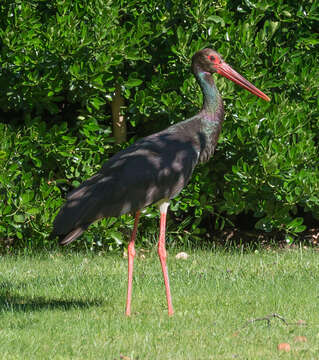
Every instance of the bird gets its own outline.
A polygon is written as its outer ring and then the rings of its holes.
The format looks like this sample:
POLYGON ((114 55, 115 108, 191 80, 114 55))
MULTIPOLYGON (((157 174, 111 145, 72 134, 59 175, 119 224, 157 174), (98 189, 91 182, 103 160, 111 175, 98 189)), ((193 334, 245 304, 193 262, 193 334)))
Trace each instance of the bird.
POLYGON ((219 53, 209 48, 204 48, 193 55, 191 63, 191 70, 197 81, 203 93, 203 105, 199 112, 191 118, 175 124, 161 131, 143 138, 111 157, 101 168, 98 172, 69 193, 67 200, 58 213, 53 222, 53 229, 50 237, 58 237, 60 245, 67 245, 80 236, 93 222, 106 217, 118 217, 127 213, 135 214, 134 226, 128 246, 128 280, 125 315, 130 317, 131 311, 133 268, 135 253, 135 243, 140 216, 143 209, 152 204, 158 204, 160 215, 160 224, 158 246, 158 254, 164 279, 168 312, 169 317, 174 314, 166 260, 167 256, 165 242, 166 218, 170 200, 177 196, 188 183, 197 164, 207 162, 214 153, 224 118, 224 109, 222 100, 216 86, 212 75, 216 73, 225 77, 266 101, 270 101, 269 97, 253 85, 225 62, 219 53))

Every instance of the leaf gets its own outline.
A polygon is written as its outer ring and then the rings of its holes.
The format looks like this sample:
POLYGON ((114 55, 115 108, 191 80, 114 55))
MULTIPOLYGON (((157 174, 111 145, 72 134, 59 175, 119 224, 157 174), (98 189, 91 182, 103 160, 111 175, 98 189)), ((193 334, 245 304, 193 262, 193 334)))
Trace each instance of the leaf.
POLYGON ((95 77, 93 81, 95 84, 101 86, 102 88, 104 84, 103 81, 103 74, 100 74, 96 77, 95 77))
POLYGON ((25 220, 25 216, 21 214, 15 214, 14 217, 14 221, 18 223, 23 223, 25 220))
POLYGON ((299 233, 304 232, 307 228, 307 226, 305 225, 300 225, 296 226, 293 230, 294 232, 299 233))
POLYGON ((1 160, 5 159, 7 155, 5 151, 1 150, 0 151, 0 160, 1 160))
POLYGON ((98 110, 101 106, 105 105, 105 100, 102 99, 98 97, 95 97, 90 99, 90 103, 94 106, 94 108, 98 110))
POLYGON ((33 200, 34 196, 34 192, 32 191, 28 191, 26 192, 22 194, 21 193, 21 198, 23 202, 24 203, 31 202, 29 201, 33 200))
POLYGON ((133 87, 141 85, 144 82, 140 79, 136 78, 129 78, 125 84, 125 86, 129 87, 133 87))
POLYGON ((139 53, 131 51, 125 53, 125 58, 129 60, 138 60, 142 57, 141 56, 139 53))
POLYGON ((113 231, 109 232, 110 237, 115 240, 118 245, 121 245, 123 242, 123 237, 122 233, 116 231, 113 231))
POLYGON ((302 224, 303 223, 303 219, 302 217, 298 217, 294 219, 288 224, 287 225, 288 228, 293 228, 298 226, 302 224))
POLYGON ((35 215, 41 212, 41 209, 39 208, 34 207, 29 209, 25 212, 31 215, 35 215))
POLYGON ((178 39, 182 39, 182 37, 184 33, 184 31, 182 27, 180 26, 178 26, 177 30, 176 34, 177 32, 177 35, 178 39))
POLYGON ((221 26, 225 27, 223 26, 225 26, 225 22, 224 19, 216 15, 212 15, 208 17, 207 20, 210 21, 214 21, 212 22, 219 24, 220 22, 221 26))

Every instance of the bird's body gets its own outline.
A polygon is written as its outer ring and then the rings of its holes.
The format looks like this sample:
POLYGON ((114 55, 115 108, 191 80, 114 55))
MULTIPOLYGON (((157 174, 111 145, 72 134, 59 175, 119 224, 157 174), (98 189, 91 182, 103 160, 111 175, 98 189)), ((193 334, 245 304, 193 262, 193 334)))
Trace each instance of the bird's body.
POLYGON ((133 260, 135 254, 134 245, 138 222, 141 209, 153 203, 159 203, 161 212, 160 235, 158 250, 164 276, 169 314, 173 314, 166 264, 165 237, 166 214, 169 200, 178 195, 188 182, 197 163, 207 161, 213 153, 216 147, 224 116, 222 101, 211 75, 213 72, 217 72, 237 83, 258 96, 269 101, 268 97, 233 70, 224 62, 219 54, 210 49, 204 49, 194 55, 192 61, 192 70, 202 90, 204 99, 201 111, 193 117, 170 127, 162 131, 144 138, 115 155, 107 162, 103 166, 99 172, 84 182, 69 194, 66 204, 62 207, 54 221, 52 235, 60 237, 60 244, 65 245, 71 242, 83 233, 92 222, 104 217, 118 216, 130 212, 136 214, 134 229, 128 249, 129 265, 129 278, 126 314, 130 316, 130 311, 132 284, 133 260))
MULTIPOLYGON (((216 99, 211 99, 211 104, 203 107, 200 113, 189 119, 171 126, 164 130, 141 139, 124 150, 120 151, 104 164, 99 172, 84 182, 69 194, 66 203, 55 219, 53 236, 58 235, 63 246, 76 238, 93 222, 104 217, 117 217, 127 213, 132 213, 165 199, 169 200, 177 196, 187 184, 197 163, 207 161, 215 150, 223 119, 223 105, 216 88, 212 94, 216 99)), ((212 77, 200 81, 208 81, 207 89, 215 87, 212 77)))

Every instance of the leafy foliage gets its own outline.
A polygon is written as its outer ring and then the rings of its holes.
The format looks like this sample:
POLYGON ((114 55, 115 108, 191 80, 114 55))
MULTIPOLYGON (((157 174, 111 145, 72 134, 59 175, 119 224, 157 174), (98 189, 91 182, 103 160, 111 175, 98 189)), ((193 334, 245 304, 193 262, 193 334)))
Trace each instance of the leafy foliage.
MULTIPOLYGON (((271 0, 262 1, 218 0, 213 5, 202 1, 110 1, 91 0, 85 3, 69 0, 63 1, 7 0, 0 3, 1 66, 0 83, 1 136, 0 153, 0 238, 5 240, 16 239, 21 246, 42 246, 51 227, 52 221, 67 192, 99 169, 103 162, 121 148, 114 143, 111 133, 110 103, 116 83, 120 84, 126 100, 125 114, 131 143, 138 138, 159 130, 193 115, 201 105, 201 94, 189 69, 191 55, 201 48, 209 46, 220 52, 231 65, 273 99, 269 105, 220 77, 216 81, 225 101, 226 117, 217 152, 208 164, 197 168, 190 184, 172 203, 170 228, 172 238, 200 240, 215 228, 238 222, 238 215, 247 214, 248 222, 265 231, 280 230, 286 233, 288 240, 305 229, 304 218, 319 219, 318 114, 318 34, 315 28, 319 16, 317 1, 288 2, 271 0)), ((133 222, 129 215, 118 219, 105 219, 86 232, 87 244, 99 244, 106 239, 110 248, 120 246, 133 222)), ((152 238, 157 220, 156 211, 150 207, 143 218, 143 239, 152 238)))

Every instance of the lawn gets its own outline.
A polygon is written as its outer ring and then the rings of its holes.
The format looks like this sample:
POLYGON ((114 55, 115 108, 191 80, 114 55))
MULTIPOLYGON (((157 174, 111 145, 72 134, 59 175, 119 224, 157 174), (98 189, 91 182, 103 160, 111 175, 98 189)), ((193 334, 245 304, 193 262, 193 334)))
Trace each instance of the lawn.
POLYGON ((175 260, 176 249, 169 249, 168 263, 175 315, 169 319, 167 315, 165 293, 159 262, 155 250, 143 253, 139 252, 135 262, 131 319, 124 316, 127 276, 127 260, 119 254, 103 254, 77 253, 67 251, 29 256, 0 256, 0 352, 3 359, 175 359, 319 359, 319 252, 301 247, 293 250, 265 250, 246 252, 238 250, 190 250, 188 260, 175 260), (270 318, 270 326, 266 320, 248 322, 252 319, 261 318, 276 313, 285 319, 288 325, 278 318, 270 318), (291 352, 279 352, 276 346, 281 343, 290 343, 291 352))

